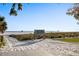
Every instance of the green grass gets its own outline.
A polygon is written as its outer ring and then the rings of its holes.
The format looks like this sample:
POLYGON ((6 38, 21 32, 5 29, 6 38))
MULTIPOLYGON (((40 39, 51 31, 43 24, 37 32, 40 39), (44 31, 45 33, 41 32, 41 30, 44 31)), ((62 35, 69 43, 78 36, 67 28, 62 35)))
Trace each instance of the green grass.
POLYGON ((79 38, 64 38, 62 39, 58 39, 65 42, 79 42, 79 38))

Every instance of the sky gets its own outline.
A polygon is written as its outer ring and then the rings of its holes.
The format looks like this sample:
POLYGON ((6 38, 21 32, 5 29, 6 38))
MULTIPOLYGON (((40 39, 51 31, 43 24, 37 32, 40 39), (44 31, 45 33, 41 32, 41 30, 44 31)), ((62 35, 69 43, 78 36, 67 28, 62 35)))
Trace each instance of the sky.
POLYGON ((43 29, 47 31, 79 31, 79 24, 78 26, 76 19, 75 21, 74 17, 70 16, 69 17, 66 13, 68 9, 72 7, 72 4, 70 3, 71 4, 67 3, 59 3, 61 4, 55 3, 37 3, 23 4, 23 10, 21 11, 16 11, 18 12, 18 16, 10 16, 9 13, 10 9, 12 5, 11 2, 9 5, 8 2, 5 6, 1 4, 0 5, 0 16, 4 16, 5 18, 6 23, 7 21, 7 27, 8 27, 7 31, 22 31, 20 30, 27 31, 33 31, 35 29, 43 29))

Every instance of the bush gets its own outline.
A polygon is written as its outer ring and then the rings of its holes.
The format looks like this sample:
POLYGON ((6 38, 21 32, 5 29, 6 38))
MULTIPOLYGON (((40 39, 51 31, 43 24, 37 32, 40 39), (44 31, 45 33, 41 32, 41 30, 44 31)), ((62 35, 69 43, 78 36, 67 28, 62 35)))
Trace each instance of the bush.
POLYGON ((33 34, 23 34, 21 35, 10 35, 10 37, 13 37, 20 41, 27 40, 32 40, 33 38, 33 34))

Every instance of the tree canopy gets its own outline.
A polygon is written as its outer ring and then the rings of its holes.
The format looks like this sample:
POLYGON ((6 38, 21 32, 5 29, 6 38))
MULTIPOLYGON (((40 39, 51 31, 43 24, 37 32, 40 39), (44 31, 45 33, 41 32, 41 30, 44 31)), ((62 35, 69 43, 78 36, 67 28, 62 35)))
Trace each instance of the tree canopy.
POLYGON ((12 15, 17 16, 16 6, 18 6, 18 10, 21 11, 22 11, 22 4, 21 3, 15 4, 17 3, 13 3, 11 9, 10 8, 10 13, 8 14, 12 15))
MULTIPOLYGON (((12 3, 12 6, 9 12, 10 16, 17 16, 18 15, 17 11, 22 11, 22 3, 12 3), (18 9, 15 8, 18 7, 18 9)), ((4 2, 3 5, 6 5, 4 2)))
POLYGON ((6 19, 2 16, 0 16, 0 32, 3 33, 7 28, 7 24, 4 19, 6 19))
POLYGON ((73 3, 73 7, 68 9, 66 14, 69 15, 73 16, 75 19, 79 21, 79 3, 75 3, 74 5, 73 3))

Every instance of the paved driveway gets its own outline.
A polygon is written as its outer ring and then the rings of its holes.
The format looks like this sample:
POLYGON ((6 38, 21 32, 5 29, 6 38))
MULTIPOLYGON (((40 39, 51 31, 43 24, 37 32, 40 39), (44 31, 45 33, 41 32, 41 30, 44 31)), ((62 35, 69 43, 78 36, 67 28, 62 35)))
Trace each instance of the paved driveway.
POLYGON ((16 40, 15 39, 15 43, 13 40, 13 43, 11 43, 13 39, 10 37, 8 37, 10 44, 12 44, 12 47, 0 48, 0 55, 3 56, 79 56, 79 45, 74 44, 70 43, 64 42, 59 41, 50 39, 44 39, 46 40, 41 39, 37 40, 37 39, 33 41, 33 40, 30 41, 20 42, 16 40))

